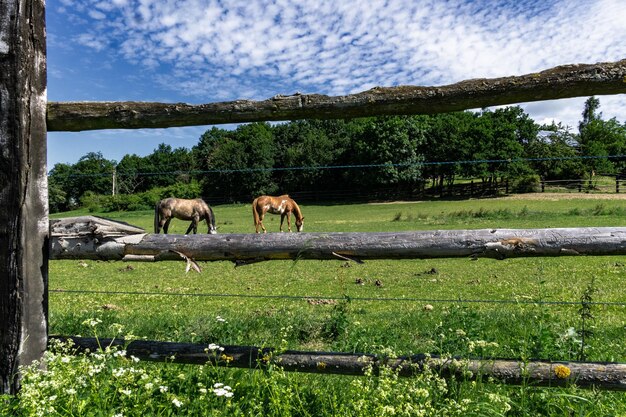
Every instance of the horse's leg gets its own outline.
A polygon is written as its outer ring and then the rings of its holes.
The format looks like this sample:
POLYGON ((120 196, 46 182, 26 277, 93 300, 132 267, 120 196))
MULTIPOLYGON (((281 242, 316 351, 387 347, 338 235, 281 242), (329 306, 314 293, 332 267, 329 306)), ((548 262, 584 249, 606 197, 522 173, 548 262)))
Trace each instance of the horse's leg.
POLYGON ((197 227, 200 221, 200 219, 198 215, 196 215, 193 220, 192 223, 193 229, 193 233, 196 234, 197 234, 197 227))
POLYGON ((197 226, 199 222, 199 217, 197 214, 192 217, 191 222, 185 234, 189 234, 193 229, 193 233, 196 234, 197 232, 197 226))
POLYGON ((267 233, 266 229, 263 224, 263 221, 265 213, 262 213, 259 217, 259 223, 263 231, 263 233, 267 233))
POLYGON ((171 217, 165 220, 162 227, 163 227, 163 231, 165 235, 166 234, 168 233, 169 226, 172 219, 171 217))
POLYGON ((283 227, 284 219, 286 215, 285 213, 281 213, 281 217, 280 228, 279 227, 280 232, 283 232, 283 227))
POLYGON ((291 212, 289 211, 288 210, 287 215, 288 231, 292 233, 290 220, 291 216, 291 212))

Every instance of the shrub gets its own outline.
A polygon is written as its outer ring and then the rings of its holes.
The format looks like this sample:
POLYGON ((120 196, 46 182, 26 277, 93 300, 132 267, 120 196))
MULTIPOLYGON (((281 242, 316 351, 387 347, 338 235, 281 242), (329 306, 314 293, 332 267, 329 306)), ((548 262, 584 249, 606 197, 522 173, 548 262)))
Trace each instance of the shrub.
POLYGON ((541 181, 539 176, 535 174, 520 177, 514 180, 511 185, 511 191, 514 193, 524 193, 537 192, 541 181))

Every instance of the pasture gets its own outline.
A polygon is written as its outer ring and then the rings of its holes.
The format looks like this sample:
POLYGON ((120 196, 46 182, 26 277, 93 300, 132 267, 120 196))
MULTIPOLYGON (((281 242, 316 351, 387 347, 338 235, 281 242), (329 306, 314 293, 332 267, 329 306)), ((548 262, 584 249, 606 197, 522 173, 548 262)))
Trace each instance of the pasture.
MULTIPOLYGON (((51 261, 50 266, 50 334, 91 336, 90 318, 100 320, 97 331, 99 337, 118 337, 121 325, 124 334, 154 340, 281 347, 285 349, 363 352, 396 355, 420 353, 482 357, 626 362, 626 309, 623 289, 626 284, 626 260, 621 256, 506 259, 452 259, 368 261, 362 264, 342 260, 330 261, 303 260, 262 262, 238 267, 229 262, 200 262, 202 273, 185 272, 185 262, 135 263, 85 261, 51 261), (584 295, 591 304, 581 304, 584 295)), ((306 232, 387 231, 439 229, 520 228, 604 226, 623 226, 626 222, 626 201, 596 195, 592 198, 550 197, 542 195, 462 201, 436 201, 334 205, 302 205, 306 232)), ((626 402, 621 394, 565 389, 543 389, 450 383, 447 392, 458 402, 465 398, 474 404, 476 415, 524 415, 543 414, 564 415, 563 410, 579 415, 603 415, 594 412, 613 409, 626 413, 626 402), (498 408, 484 396, 499 394, 506 407, 498 408)), ((255 233, 250 204, 213 206, 219 233, 255 233)), ((301 391, 303 404, 318 397, 311 390, 324 390, 325 381, 340 392, 344 380, 353 385, 358 378, 280 374, 281 383, 301 391)), ((120 213, 93 213, 134 224, 152 232, 153 211, 120 213)), ((245 371, 219 371, 221 376, 229 375, 244 387, 246 378, 260 378, 245 371)), ((267 215, 264 221, 269 233, 277 233, 281 216, 267 215)), ((342 415, 327 402, 310 415, 342 415)), ((174 219, 169 233, 184 233, 189 223, 174 219)), ((269 408, 263 409, 266 414, 285 415, 269 408)), ((198 371, 188 366, 185 371, 195 375, 198 371)), ((345 394, 335 393, 338 402, 345 394)), ((426 386, 435 400, 436 393, 426 386)), ((62 216, 85 214, 74 212, 62 216)))

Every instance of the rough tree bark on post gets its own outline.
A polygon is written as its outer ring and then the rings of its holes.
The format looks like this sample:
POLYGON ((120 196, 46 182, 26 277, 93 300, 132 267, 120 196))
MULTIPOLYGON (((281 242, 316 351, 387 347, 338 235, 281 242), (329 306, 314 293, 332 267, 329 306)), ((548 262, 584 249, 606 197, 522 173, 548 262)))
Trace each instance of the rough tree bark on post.
POLYGON ((46 162, 46 71, 45 4, 43 0, 0 0, 0 393, 16 393, 19 387, 18 367, 41 358, 47 342, 48 215, 46 162))

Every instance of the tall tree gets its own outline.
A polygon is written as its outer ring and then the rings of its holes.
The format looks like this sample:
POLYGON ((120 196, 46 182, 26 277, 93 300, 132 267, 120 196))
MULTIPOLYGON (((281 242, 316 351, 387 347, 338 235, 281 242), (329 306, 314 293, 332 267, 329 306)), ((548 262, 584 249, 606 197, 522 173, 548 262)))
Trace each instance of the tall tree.
POLYGON ((612 174, 617 172, 621 173, 626 167, 623 158, 616 159, 611 157, 617 155, 622 155, 626 153, 626 128, 614 119, 607 121, 601 119, 602 114, 598 112, 600 105, 599 100, 594 97, 590 97, 586 102, 582 115, 582 119, 579 125, 579 142, 581 155, 587 157, 584 161, 585 170, 589 181, 589 186, 592 186, 595 174, 612 174))
POLYGON ((55 212, 66 211, 71 209, 78 204, 78 200, 71 201, 71 190, 73 186, 71 175, 72 171, 72 166, 64 163, 57 163, 50 171, 48 175, 49 199, 50 212, 55 212))
POLYGON ((153 152, 145 157, 148 164, 144 166, 150 169, 150 175, 145 181, 150 188, 155 187, 163 187, 172 185, 178 182, 188 182, 190 178, 190 171, 192 167, 192 157, 190 151, 185 148, 178 148, 174 149, 169 145, 161 142, 153 152))
POLYGON ((151 171, 153 167, 151 163, 145 157, 141 157, 135 154, 126 154, 116 166, 117 174, 117 180, 119 192, 123 194, 131 194, 137 192, 147 191, 150 187, 151 183, 149 180, 151 171))
POLYGON ((274 165, 275 148, 271 129, 267 123, 254 123, 240 126, 233 132, 222 132, 212 129, 194 150, 196 162, 201 164, 205 170, 215 170, 205 174, 202 183, 203 193, 207 196, 224 196, 233 201, 248 200, 259 194, 273 193, 277 190, 277 186, 272 180, 272 169, 274 165))
POLYGON ((418 147, 424 140, 424 125, 420 122, 420 118, 412 116, 393 116, 365 119, 362 130, 354 137, 350 150, 353 154, 351 159, 353 164, 362 165, 384 165, 375 167, 353 170, 352 177, 355 187, 363 189, 382 187, 393 187, 398 188, 415 186, 420 178, 423 158, 418 153, 418 147))
POLYGON ((332 171, 321 167, 333 165, 344 149, 327 131, 324 124, 317 123, 313 121, 303 120, 280 125, 273 127, 276 149, 276 166, 283 169, 275 170, 273 177, 281 192, 290 192, 306 190, 312 191, 327 187, 331 181, 332 171))
POLYGON ((546 126, 542 126, 541 132, 529 141, 525 147, 525 157, 533 160, 530 164, 535 174, 545 180, 562 179, 578 179, 583 175, 584 167, 580 159, 577 159, 578 153, 578 145, 577 136, 566 127, 561 124, 553 124, 546 126))
POLYGON ((584 109, 582 113, 582 119, 579 123, 579 132, 581 135, 586 126, 596 120, 601 120, 601 113, 597 113, 600 106, 600 100, 593 96, 588 98, 585 102, 584 109))
POLYGON ((80 158, 78 162, 72 166, 72 173, 70 176, 71 189, 68 190, 70 201, 77 201, 87 192, 91 192, 97 194, 111 194, 112 190, 112 178, 114 169, 116 164, 115 161, 104 159, 102 152, 91 152, 80 158))
POLYGON ((463 173, 463 165, 453 162, 469 160, 473 144, 468 139, 467 130, 477 116, 471 112, 455 112, 428 116, 426 120, 428 124, 425 133, 425 141, 417 148, 427 162, 424 168, 424 176, 432 179, 434 184, 442 187, 445 181, 452 182, 456 176, 463 173))

